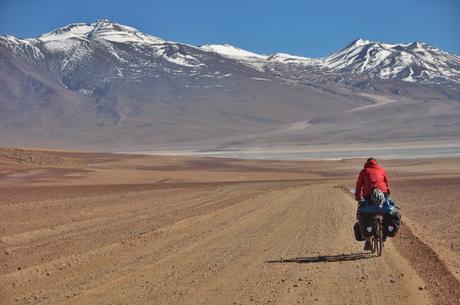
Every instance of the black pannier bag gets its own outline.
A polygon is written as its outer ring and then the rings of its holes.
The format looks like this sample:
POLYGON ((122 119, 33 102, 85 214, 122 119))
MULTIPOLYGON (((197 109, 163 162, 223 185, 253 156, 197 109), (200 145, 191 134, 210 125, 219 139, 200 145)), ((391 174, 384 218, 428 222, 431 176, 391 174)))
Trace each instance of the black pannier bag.
POLYGON ((360 227, 359 222, 356 222, 354 225, 353 229, 354 231, 355 239, 358 241, 364 241, 365 239, 362 235, 360 227))
POLYGON ((375 235, 376 229, 374 225, 373 215, 372 214, 368 214, 360 213, 359 216, 359 224, 361 231, 363 237, 366 238, 375 235))
POLYGON ((385 214, 383 218, 383 231, 384 235, 390 237, 394 237, 396 234, 400 227, 401 219, 401 215, 398 210, 395 209, 392 214, 385 214))

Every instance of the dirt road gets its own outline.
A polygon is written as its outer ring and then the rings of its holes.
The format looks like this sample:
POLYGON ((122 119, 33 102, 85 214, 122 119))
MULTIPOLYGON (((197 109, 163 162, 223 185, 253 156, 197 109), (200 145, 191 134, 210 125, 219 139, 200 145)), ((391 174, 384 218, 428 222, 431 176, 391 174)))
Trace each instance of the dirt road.
MULTIPOLYGON (((52 154, 52 158, 39 157, 42 163, 22 164, 34 158, 17 158, 13 160, 21 160, 19 165, 9 159, 0 165, 0 304, 239 304, 457 304, 459 283, 453 275, 458 258, 454 232, 443 234, 444 238, 453 241, 452 253, 430 249, 431 243, 423 244, 407 227, 397 240, 389 240, 385 245, 383 257, 378 258, 362 251, 362 243, 355 242, 352 231, 355 215, 355 201, 339 186, 351 184, 361 161, 314 162, 242 161, 227 159, 215 159, 69 154, 52 154), (60 161, 46 167, 47 159, 60 161)), ((455 169, 449 160, 426 164, 393 162, 387 166, 399 184, 410 175, 429 176, 424 171, 439 173, 443 167, 446 178, 455 169)), ((418 218, 417 209, 413 209, 407 204, 408 215, 418 218)), ((452 218, 451 228, 458 229, 452 218)), ((433 227, 427 222, 426 232, 433 227)), ((454 214, 456 208, 451 197, 454 214)))
POLYGON ((354 203, 341 190, 328 183, 296 182, 241 182, 227 184, 193 183, 149 190, 126 186, 122 194, 110 194, 110 187, 93 196, 68 198, 14 203, 8 206, 23 210, 19 217, 28 227, 17 228, 2 236, 0 241, 3 252, 3 273, 0 279, 4 304, 298 304, 427 304, 427 293, 418 289, 425 285, 388 242, 383 258, 373 258, 361 251, 362 244, 354 242, 351 231, 354 203))

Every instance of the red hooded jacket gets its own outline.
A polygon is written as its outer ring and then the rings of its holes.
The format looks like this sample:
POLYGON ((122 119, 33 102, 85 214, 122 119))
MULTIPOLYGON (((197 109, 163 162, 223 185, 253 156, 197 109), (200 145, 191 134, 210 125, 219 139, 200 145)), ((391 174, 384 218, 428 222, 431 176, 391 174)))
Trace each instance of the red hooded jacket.
POLYGON ((355 199, 360 201, 361 197, 365 197, 370 196, 374 188, 378 188, 383 192, 390 192, 388 179, 385 171, 382 167, 378 165, 377 161, 372 159, 366 162, 363 169, 360 172, 356 183, 355 194, 355 199))

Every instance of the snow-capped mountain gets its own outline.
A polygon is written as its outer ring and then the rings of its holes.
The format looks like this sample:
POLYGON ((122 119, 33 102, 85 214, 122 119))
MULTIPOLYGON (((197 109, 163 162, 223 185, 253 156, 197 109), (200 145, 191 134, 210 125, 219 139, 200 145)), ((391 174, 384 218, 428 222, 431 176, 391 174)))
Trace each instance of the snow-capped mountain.
POLYGON ((72 24, 43 35, 36 40, 29 40, 33 43, 41 42, 46 49, 52 52, 65 52, 72 51, 73 54, 78 50, 81 57, 91 51, 87 46, 88 43, 99 43, 105 46, 113 56, 117 57, 121 61, 125 62, 128 60, 119 55, 113 46, 115 44, 124 44, 137 49, 137 51, 142 51, 141 48, 149 48, 143 52, 149 52, 153 55, 167 60, 178 65, 191 66, 195 66, 200 65, 199 61, 192 56, 181 53, 179 48, 175 51, 168 48, 174 42, 168 42, 160 38, 142 33, 136 29, 128 26, 122 25, 104 19, 92 24, 72 24))
MULTIPOLYGON (((206 62, 196 55, 201 52, 217 54, 223 57, 237 61, 260 71, 267 70, 274 64, 286 64, 292 66, 310 66, 323 70, 330 75, 330 73, 349 73, 382 79, 394 79, 411 82, 435 83, 442 82, 460 82, 460 57, 430 46, 424 43, 418 42, 407 44, 388 44, 360 39, 356 40, 344 48, 324 58, 310 58, 280 53, 269 55, 262 55, 229 45, 223 45, 211 44, 198 47, 185 44, 167 41, 157 37, 145 34, 134 28, 103 19, 91 24, 77 23, 68 25, 32 39, 20 39, 13 36, 0 36, 0 44, 7 46, 12 52, 23 57, 29 61, 36 61, 44 58, 46 54, 57 54, 62 56, 62 70, 84 61, 94 52, 95 47, 102 47, 121 62, 128 63, 136 60, 134 56, 116 50, 116 44, 125 45, 134 55, 135 51, 144 53, 142 57, 161 58, 179 66, 196 67, 205 66, 206 62)), ((143 61, 130 64, 134 67, 142 65, 148 66, 152 63, 143 61)))
MULTIPOLYGON (((362 111, 381 111, 395 97, 409 101, 407 105, 388 109, 386 113, 407 119, 405 109, 411 112, 411 116, 426 112, 440 116, 432 120, 432 126, 446 126, 442 134, 448 136, 457 135, 460 128, 452 116, 460 111, 456 105, 460 99, 460 58, 422 43, 392 45, 359 40, 325 58, 310 58, 280 53, 269 55, 259 54, 228 45, 213 44, 198 46, 169 41, 108 20, 100 20, 92 24, 74 23, 34 38, 23 39, 8 35, 0 37, 0 142, 22 145, 48 143, 78 143, 82 146, 114 147, 144 144, 177 143, 228 137, 232 143, 239 143, 240 137, 274 131, 278 140, 291 133, 308 132, 312 134, 299 136, 304 142, 340 136, 345 141, 349 135, 341 132, 348 130, 355 132, 356 126, 343 127, 363 120, 359 117, 350 117, 350 121, 343 122, 344 118, 361 115, 362 111), (369 108, 375 101, 372 96, 384 97, 385 102, 369 108), (339 122, 338 131, 333 128, 339 122)), ((421 136, 432 135, 425 129, 412 126, 412 130, 418 130, 421 136)), ((360 129, 358 133, 374 131, 373 127, 360 129)), ((383 118, 388 125, 389 117, 379 114, 383 118)))
POLYGON ((348 72, 375 77, 383 79, 397 79, 412 82, 436 82, 449 81, 460 82, 460 57, 430 46, 424 43, 418 42, 407 44, 388 44, 360 39, 358 39, 343 49, 336 52, 324 59, 322 65, 325 67, 337 72, 348 72))
POLYGON ((349 73, 382 79, 394 79, 411 82, 433 83, 446 82, 455 82, 460 83, 460 57, 443 51, 420 42, 415 42, 407 44, 388 44, 361 39, 357 39, 344 48, 324 58, 309 58, 281 53, 277 53, 270 56, 263 56, 227 45, 213 45, 203 49, 210 50, 227 57, 253 62, 257 60, 259 65, 269 65, 274 62, 281 63, 313 66, 329 72, 342 73, 349 73))
POLYGON ((57 41, 66 41, 69 39, 77 39, 81 40, 98 39, 123 43, 140 43, 159 44, 164 43, 164 40, 154 36, 144 34, 136 29, 128 26, 118 24, 105 19, 103 19, 91 24, 87 24, 81 23, 71 24, 67 26, 42 35, 37 39, 44 42, 57 41))
POLYGON ((0 37, 0 43, 6 46, 15 53, 23 55, 27 58, 41 59, 52 56, 59 56, 62 71, 72 67, 68 64, 85 64, 92 56, 96 56, 96 50, 106 52, 121 63, 128 63, 132 68, 144 63, 151 66, 152 62, 136 61, 136 52, 152 59, 161 58, 174 64, 192 67, 202 65, 196 58, 181 51, 181 46, 194 47, 166 41, 157 37, 145 34, 131 27, 118 24, 104 19, 91 24, 77 23, 66 26, 32 39, 19 39, 12 36, 0 37), (130 55, 125 50, 120 50, 122 46, 129 49, 130 55))

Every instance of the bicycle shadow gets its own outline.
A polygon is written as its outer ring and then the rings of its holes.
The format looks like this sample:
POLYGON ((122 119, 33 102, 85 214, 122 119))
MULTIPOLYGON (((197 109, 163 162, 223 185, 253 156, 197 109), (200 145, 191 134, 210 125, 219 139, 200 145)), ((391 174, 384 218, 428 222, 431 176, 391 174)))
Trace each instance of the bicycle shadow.
POLYGON ((374 258, 376 255, 366 252, 360 253, 351 253, 347 254, 329 255, 322 255, 309 257, 305 257, 287 258, 288 259, 281 258, 278 260, 271 260, 265 262, 267 263, 295 263, 302 264, 309 263, 332 262, 336 262, 353 261, 374 258))

